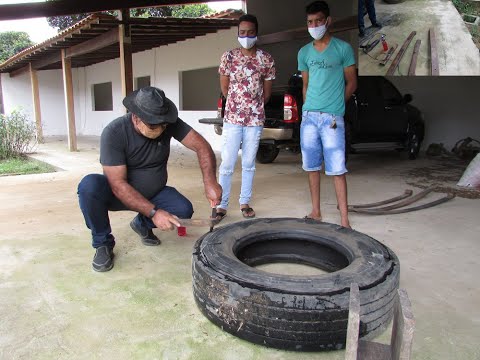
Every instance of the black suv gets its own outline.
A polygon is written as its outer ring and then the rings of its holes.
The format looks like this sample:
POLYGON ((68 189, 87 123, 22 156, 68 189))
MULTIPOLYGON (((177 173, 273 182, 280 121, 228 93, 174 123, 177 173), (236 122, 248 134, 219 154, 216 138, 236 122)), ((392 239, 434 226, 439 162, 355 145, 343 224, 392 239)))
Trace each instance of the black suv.
MULTIPOLYGON (((423 116, 417 108, 409 104, 412 100, 410 93, 403 96, 393 84, 384 77, 376 76, 363 76, 358 78, 358 87, 351 99, 347 102, 345 116, 347 153, 355 152, 364 149, 387 149, 406 150, 410 159, 416 159, 424 136, 424 125, 423 116)), ((302 91, 302 78, 300 73, 296 73, 290 79, 287 86, 274 88, 270 101, 265 105, 266 119, 256 160, 261 163, 268 163, 273 162, 282 148, 299 152, 300 136, 301 110, 303 102, 302 91)), ((216 134, 222 135, 223 115, 225 105, 225 98, 221 97, 218 102, 218 113, 217 118, 209 119, 200 119, 199 123, 214 124, 216 134)))

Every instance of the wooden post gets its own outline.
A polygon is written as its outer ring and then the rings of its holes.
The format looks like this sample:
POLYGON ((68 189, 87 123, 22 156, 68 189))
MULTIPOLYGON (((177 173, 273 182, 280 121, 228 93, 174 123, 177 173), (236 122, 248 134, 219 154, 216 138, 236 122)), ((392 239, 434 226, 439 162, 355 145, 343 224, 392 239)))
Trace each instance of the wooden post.
POLYGON ((349 316, 348 321, 347 332, 346 345, 345 360, 357 360, 357 356, 359 337, 360 313, 360 300, 359 289, 358 284, 352 283, 350 286, 349 316))
POLYGON ((36 123, 37 140, 39 143, 43 143, 43 135, 41 115, 41 111, 39 91, 37 71, 32 67, 32 63, 29 63, 29 70, 31 82, 32 96, 34 113, 35 125, 36 123))
POLYGON ((2 88, 1 75, 2 75, 0 72, 0 114, 5 114, 4 109, 3 99, 2 88))
POLYGON ((392 350, 391 348, 392 359, 397 360, 409 360, 411 357, 411 352, 413 343, 413 339, 415 327, 415 321, 411 307, 411 304, 406 291, 403 289, 399 289, 394 309, 394 320, 392 328, 391 343, 392 350))
POLYGON ((123 24, 119 25, 118 31, 119 31, 120 60, 121 72, 122 96, 125 97, 133 91, 133 79, 132 56, 132 48, 130 32, 130 25, 128 24, 129 18, 129 9, 122 9, 120 18, 123 24))
POLYGON ((66 57, 66 50, 62 48, 62 65, 64 85, 65 102, 68 134, 68 142, 70 151, 77 151, 76 127, 75 124, 74 101, 73 92, 72 71, 71 70, 71 59, 66 57))

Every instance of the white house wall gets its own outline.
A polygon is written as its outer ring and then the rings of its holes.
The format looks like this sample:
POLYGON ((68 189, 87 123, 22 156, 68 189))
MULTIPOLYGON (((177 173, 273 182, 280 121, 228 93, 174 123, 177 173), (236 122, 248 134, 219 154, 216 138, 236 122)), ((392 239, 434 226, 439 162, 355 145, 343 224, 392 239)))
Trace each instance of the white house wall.
POLYGON ((3 91, 3 97, 5 113, 8 114, 17 109, 23 111, 29 119, 33 119, 33 111, 32 92, 30 82, 30 78, 28 73, 25 73, 16 77, 12 78, 7 74, 0 74, 3 77, 1 82, 3 91))
POLYGON ((412 104, 423 112, 425 120, 425 138, 423 144, 424 150, 432 143, 443 143, 447 150, 451 150, 457 141, 467 137, 473 138, 480 141, 480 110, 479 99, 480 77, 397 77, 389 78, 403 94, 410 93, 413 97, 412 104))

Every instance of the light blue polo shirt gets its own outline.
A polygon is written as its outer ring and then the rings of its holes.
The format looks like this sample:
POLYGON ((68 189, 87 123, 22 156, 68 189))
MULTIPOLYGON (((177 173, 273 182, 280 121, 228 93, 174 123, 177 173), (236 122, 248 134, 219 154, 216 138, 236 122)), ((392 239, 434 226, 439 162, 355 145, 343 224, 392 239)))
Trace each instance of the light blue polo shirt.
POLYGON ((346 42, 334 37, 332 37, 327 47, 321 52, 314 48, 313 41, 302 47, 298 54, 298 71, 305 71, 309 73, 309 81, 306 96, 306 100, 303 106, 303 110, 314 111, 319 111, 339 116, 344 116, 345 110, 345 87, 344 68, 348 67, 355 64, 355 59, 352 47, 346 42))

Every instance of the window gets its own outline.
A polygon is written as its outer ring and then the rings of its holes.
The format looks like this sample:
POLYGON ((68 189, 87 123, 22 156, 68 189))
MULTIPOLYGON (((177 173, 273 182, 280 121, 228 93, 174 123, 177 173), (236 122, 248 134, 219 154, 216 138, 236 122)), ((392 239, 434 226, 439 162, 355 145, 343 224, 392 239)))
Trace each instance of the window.
POLYGON ((150 80, 150 76, 144 76, 142 77, 136 77, 134 82, 135 86, 135 90, 142 89, 140 88, 146 87, 151 85, 150 80))
POLYGON ((195 70, 185 71, 180 74, 180 79, 181 87, 180 92, 181 106, 181 110, 191 110, 198 111, 202 110, 213 111, 217 109, 217 103, 220 93, 220 88, 218 71, 218 67, 214 67, 210 68, 207 68, 195 70))
POLYGON ((113 109, 112 83, 112 82, 93 84, 93 111, 112 111, 113 109))

